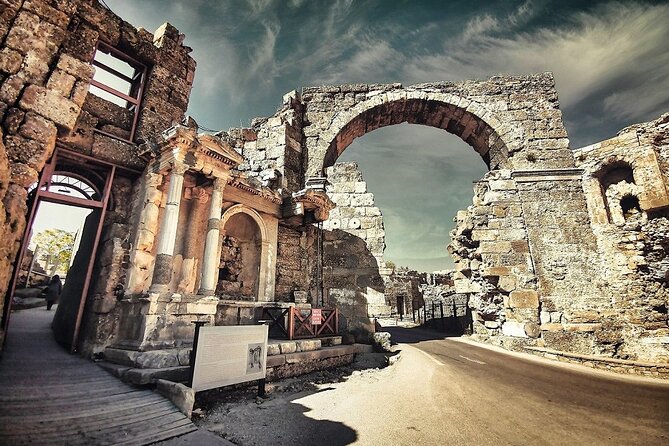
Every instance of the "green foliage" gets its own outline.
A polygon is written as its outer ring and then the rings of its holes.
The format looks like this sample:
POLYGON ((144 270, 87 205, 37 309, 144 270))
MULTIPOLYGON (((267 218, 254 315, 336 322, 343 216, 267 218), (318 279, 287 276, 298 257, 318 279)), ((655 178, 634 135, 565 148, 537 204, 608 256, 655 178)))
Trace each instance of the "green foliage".
POLYGON ((396 268, 396 264, 392 261, 388 260, 389 261, 385 261, 385 265, 386 267, 394 270, 396 268))
POLYGON ((42 259, 47 263, 47 268, 50 263, 54 272, 62 264, 67 270, 71 258, 75 240, 75 233, 68 232, 60 229, 47 229, 36 234, 33 238, 33 243, 39 247, 39 253, 42 259))

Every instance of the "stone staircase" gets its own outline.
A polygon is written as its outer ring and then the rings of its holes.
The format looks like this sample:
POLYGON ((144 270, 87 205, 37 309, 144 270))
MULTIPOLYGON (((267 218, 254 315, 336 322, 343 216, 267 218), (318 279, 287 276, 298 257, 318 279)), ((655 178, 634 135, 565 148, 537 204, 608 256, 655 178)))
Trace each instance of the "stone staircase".
MULTIPOLYGON (((342 345, 342 336, 330 336, 316 339, 290 340, 270 339, 268 343, 267 374, 268 380, 278 379, 347 364, 352 362, 356 353, 371 352, 371 346, 364 344, 342 345)), ((104 361, 99 365, 124 381, 137 385, 147 385, 156 383, 160 379, 176 382, 187 382, 190 368, 189 364, 190 348, 157 350, 144 352, 114 348, 107 348, 104 353, 104 361)))

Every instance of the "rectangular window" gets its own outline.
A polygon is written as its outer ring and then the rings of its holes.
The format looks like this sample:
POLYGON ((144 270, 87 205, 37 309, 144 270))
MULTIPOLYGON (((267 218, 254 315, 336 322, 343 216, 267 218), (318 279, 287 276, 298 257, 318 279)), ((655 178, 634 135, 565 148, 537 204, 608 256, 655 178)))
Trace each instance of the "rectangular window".
MULTIPOLYGON (((104 42, 99 41, 91 64, 96 67, 95 73, 91 82, 90 93, 133 112, 132 126, 129 130, 128 142, 133 142, 145 78, 147 70, 146 66, 104 42)), ((119 137, 97 129, 100 132, 115 138, 119 137)))

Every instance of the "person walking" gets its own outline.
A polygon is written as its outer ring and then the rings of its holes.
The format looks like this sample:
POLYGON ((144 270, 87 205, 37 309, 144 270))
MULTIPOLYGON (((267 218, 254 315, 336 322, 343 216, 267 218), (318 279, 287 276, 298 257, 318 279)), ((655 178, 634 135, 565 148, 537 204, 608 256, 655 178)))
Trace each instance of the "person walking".
POLYGON ((50 280, 49 284, 46 291, 47 311, 49 311, 53 305, 58 299, 60 295, 62 290, 62 286, 61 281, 59 275, 54 275, 50 280))

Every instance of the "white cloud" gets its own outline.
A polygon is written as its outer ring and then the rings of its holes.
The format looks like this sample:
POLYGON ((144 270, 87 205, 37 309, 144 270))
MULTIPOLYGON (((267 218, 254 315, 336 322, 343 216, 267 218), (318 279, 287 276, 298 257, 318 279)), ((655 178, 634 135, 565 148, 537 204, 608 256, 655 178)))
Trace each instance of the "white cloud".
MULTIPOLYGON (((414 80, 440 79, 483 78, 495 73, 523 74, 553 70, 563 108, 574 107, 593 93, 615 88, 618 92, 610 94, 607 103, 608 110, 623 118, 642 118, 657 111, 658 106, 666 102, 669 80, 666 75, 669 55, 669 5, 652 6, 636 4, 610 3, 587 13, 577 13, 561 27, 541 28, 528 33, 517 33, 504 36, 498 23, 494 37, 484 33, 472 36, 465 42, 445 42, 443 52, 415 58, 404 68, 404 77, 414 80), (636 101, 632 107, 627 106, 633 97, 636 101)), ((473 27, 482 27, 476 21, 473 27)), ((513 19, 506 24, 512 26, 513 19)))

